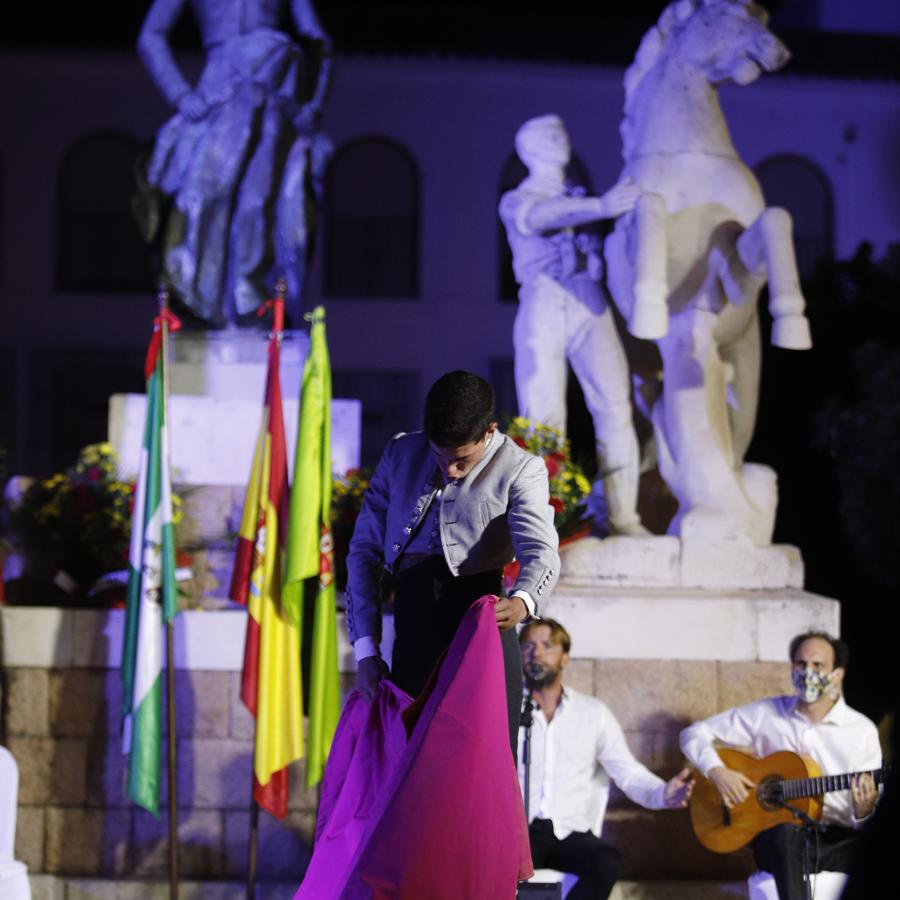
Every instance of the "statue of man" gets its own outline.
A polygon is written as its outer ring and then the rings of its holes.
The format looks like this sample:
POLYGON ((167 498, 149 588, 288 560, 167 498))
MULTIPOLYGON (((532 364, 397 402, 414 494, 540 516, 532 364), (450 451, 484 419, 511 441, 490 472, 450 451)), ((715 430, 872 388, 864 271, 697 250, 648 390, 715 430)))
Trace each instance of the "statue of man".
POLYGON ((199 82, 191 86, 177 65, 167 39, 187 0, 153 0, 138 38, 138 51, 157 85, 176 112, 158 134, 135 210, 147 241, 161 236, 164 272, 178 296, 192 313, 215 326, 236 323, 242 315, 253 313, 271 290, 271 280, 280 275, 287 279, 289 299, 300 299, 315 207, 330 146, 315 129, 329 80, 331 42, 318 20, 310 0, 289 0, 299 36, 318 47, 318 66, 310 66, 299 46, 277 28, 283 0, 192 0, 207 56, 199 82), (307 70, 318 71, 314 85, 305 84, 307 70))
POLYGON ((640 191, 630 182, 620 182, 601 197, 581 196, 568 187, 565 174, 571 151, 565 124, 554 114, 528 119, 515 134, 516 152, 529 171, 527 178, 501 198, 499 210, 512 249, 514 274, 519 284, 519 307, 514 326, 515 376, 520 416, 566 431, 567 358, 579 380, 594 424, 599 469, 603 483, 611 534, 646 534, 636 511, 639 468, 639 448, 632 421, 629 369, 609 304, 599 281, 602 270, 597 237, 577 227, 617 216, 632 208, 640 191))

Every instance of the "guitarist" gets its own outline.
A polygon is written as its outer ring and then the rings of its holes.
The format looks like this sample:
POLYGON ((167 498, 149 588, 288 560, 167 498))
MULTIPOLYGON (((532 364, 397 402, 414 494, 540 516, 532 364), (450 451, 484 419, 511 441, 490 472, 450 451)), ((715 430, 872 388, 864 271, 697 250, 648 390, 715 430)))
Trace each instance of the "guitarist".
MULTIPOLYGON (((876 769, 881 766, 881 752, 875 723, 845 704, 841 691, 849 654, 846 643, 823 632, 808 632, 795 637, 790 644, 791 678, 795 695, 764 699, 729 710, 690 726, 681 733, 680 745, 688 760, 716 786, 725 805, 730 808, 743 801, 756 786, 746 775, 725 767, 715 748, 715 743, 748 748, 759 758, 784 749, 814 758, 825 775, 876 769)), ((810 855, 810 871, 848 871, 859 834, 855 831, 872 813, 879 793, 871 776, 866 774, 851 780, 851 791, 825 793, 822 819, 825 829, 810 855)), ((751 844, 758 867, 773 873, 781 900, 801 900, 804 896, 802 859, 803 835, 791 822, 762 831, 751 844)))

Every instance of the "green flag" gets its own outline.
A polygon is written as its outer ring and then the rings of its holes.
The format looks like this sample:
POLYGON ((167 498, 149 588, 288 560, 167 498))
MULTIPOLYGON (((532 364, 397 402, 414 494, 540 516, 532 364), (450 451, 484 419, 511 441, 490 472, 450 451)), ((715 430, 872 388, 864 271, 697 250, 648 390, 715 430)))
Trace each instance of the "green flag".
POLYGON ((156 815, 159 807, 162 700, 162 665, 163 625, 177 614, 172 506, 162 376, 163 356, 158 332, 151 344, 147 359, 147 404, 139 474, 136 479, 134 510, 130 545, 125 634, 121 670, 123 685, 124 751, 128 754, 128 795, 131 800, 156 815))
POLYGON ((325 311, 318 306, 311 315, 310 347, 303 373, 298 430, 288 524, 287 557, 283 602, 296 623, 303 622, 304 580, 317 579, 311 646, 308 712, 309 716, 306 779, 308 787, 321 780, 340 712, 340 693, 338 669, 333 541, 330 524, 332 489, 331 445, 331 372, 325 332, 325 311))

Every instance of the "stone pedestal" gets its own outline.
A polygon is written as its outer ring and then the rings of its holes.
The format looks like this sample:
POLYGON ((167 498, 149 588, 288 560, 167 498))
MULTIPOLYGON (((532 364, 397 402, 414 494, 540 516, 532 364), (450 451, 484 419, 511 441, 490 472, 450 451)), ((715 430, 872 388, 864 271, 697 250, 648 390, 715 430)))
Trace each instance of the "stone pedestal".
MULTIPOLYGON (((190 554, 193 578, 186 587, 190 605, 215 606, 226 603, 235 540, 261 418, 267 367, 267 336, 264 332, 234 331, 176 334, 172 336, 168 420, 173 485, 182 502, 183 520, 176 528, 176 545, 190 554)), ((109 439, 119 455, 121 475, 133 478, 139 466, 145 411, 144 394, 112 395, 109 408, 109 439)), ((294 451, 299 420, 299 399, 303 367, 309 344, 305 331, 286 332, 281 348, 280 371, 289 474, 293 478, 294 451)), ((355 399, 332 400, 332 468, 341 474, 360 465, 361 403, 355 399)))

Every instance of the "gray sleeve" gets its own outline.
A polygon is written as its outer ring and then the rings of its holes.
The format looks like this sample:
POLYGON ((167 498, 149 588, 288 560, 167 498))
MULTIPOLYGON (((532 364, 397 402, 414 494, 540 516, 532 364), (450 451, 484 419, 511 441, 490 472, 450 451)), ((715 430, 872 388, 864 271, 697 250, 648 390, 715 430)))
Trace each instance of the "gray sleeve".
POLYGON ((527 591, 539 609, 540 602, 547 597, 558 579, 560 563, 558 552, 558 536, 553 523, 554 511, 549 502, 549 481, 545 463, 536 457, 529 457, 511 486, 508 513, 508 522, 515 555, 519 563, 519 574, 513 589, 527 591))

